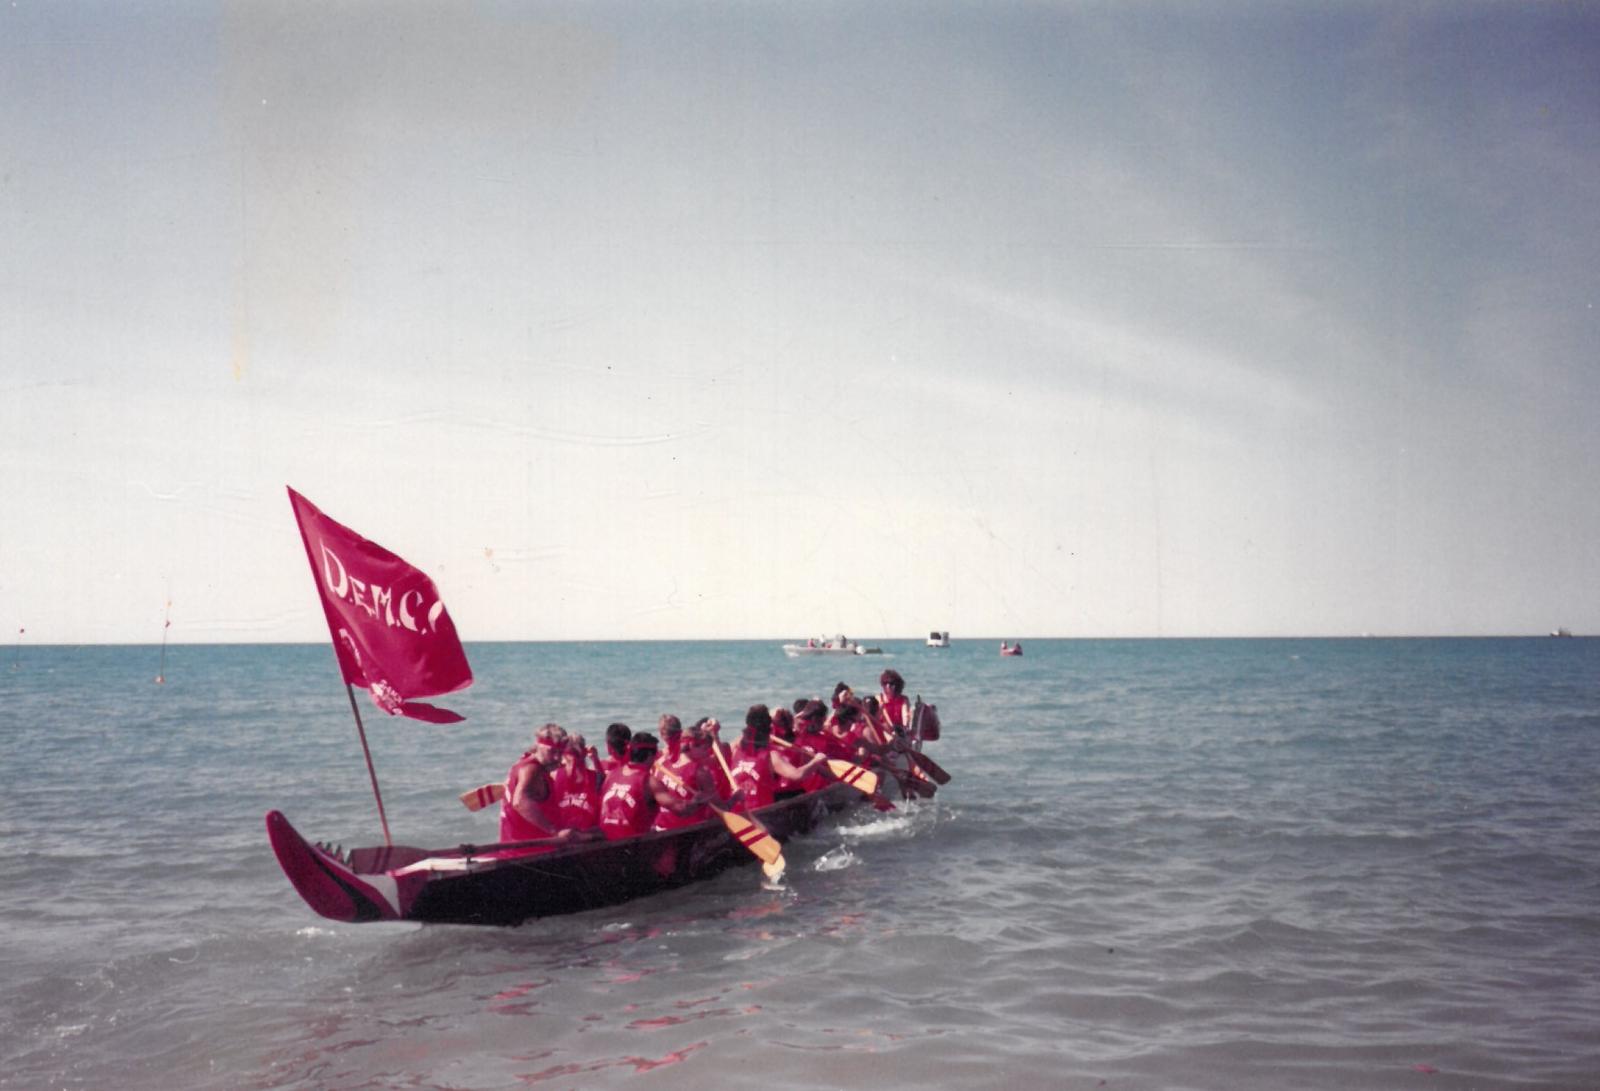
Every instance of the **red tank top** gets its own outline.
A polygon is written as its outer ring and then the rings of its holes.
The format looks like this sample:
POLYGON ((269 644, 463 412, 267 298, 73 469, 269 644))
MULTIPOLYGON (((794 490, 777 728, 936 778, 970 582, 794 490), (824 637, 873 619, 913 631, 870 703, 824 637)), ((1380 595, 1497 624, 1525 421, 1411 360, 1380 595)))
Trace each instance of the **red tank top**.
POLYGON ((752 751, 741 745, 733 750, 730 766, 733 788, 744 792, 738 809, 744 811, 766 806, 774 802, 774 793, 777 787, 777 778, 772 767, 770 750, 765 748, 752 751))
MULTIPOLYGON (((550 791, 542 801, 526 801, 525 807, 532 812, 532 816, 514 810, 511 805, 512 790, 519 770, 523 765, 538 764, 531 751, 515 762, 509 771, 505 783, 506 797, 502 803, 500 817, 500 841, 533 840, 552 836, 560 829, 559 802, 552 782, 550 791)), ((545 770, 544 775, 549 779, 549 771, 545 770)))
POLYGON ((649 767, 636 765, 622 765, 607 775, 602 789, 600 805, 600 827, 608 839, 617 839, 641 834, 649 830, 658 810, 649 787, 649 767))
POLYGON ((599 795, 594 772, 580 765, 572 769, 562 766, 552 776, 552 798, 556 801, 558 828, 580 830, 592 828, 598 821, 599 795))
MULTIPOLYGON (((686 755, 673 763, 658 763, 657 775, 668 792, 684 803, 694 798, 701 790, 694 785, 701 764, 686 755)), ((662 806, 656 815, 653 824, 654 828, 660 830, 681 828, 711 819, 716 815, 709 806, 702 805, 681 816, 662 806)))
POLYGON ((909 728, 909 701, 902 695, 891 696, 886 693, 880 697, 882 710, 887 721, 892 726, 904 729, 909 728))

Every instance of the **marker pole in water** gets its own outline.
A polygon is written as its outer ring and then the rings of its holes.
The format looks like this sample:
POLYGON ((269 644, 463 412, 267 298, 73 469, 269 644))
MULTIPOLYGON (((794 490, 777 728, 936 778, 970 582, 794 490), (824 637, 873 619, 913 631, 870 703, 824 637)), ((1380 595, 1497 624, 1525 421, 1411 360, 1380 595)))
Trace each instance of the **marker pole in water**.
POLYGON ((164 666, 168 632, 170 628, 170 611, 171 603, 169 599, 166 604, 166 612, 164 616, 163 637, 161 648, 160 662, 155 680, 156 685, 164 683, 164 666))

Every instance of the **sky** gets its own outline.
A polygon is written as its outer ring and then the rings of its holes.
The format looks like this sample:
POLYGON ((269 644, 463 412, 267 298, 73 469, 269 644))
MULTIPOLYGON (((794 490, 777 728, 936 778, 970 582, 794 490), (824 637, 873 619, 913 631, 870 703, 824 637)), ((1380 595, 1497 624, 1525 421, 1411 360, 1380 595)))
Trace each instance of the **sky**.
POLYGON ((1600 632, 1600 6, 1584 3, 715 3, 81 4, 18 0, 0 9, 0 631, 23 643, 158 642, 169 614, 173 641, 316 641, 328 638, 284 486, 431 574, 465 640, 853 638, 1304 636, 1600 632))

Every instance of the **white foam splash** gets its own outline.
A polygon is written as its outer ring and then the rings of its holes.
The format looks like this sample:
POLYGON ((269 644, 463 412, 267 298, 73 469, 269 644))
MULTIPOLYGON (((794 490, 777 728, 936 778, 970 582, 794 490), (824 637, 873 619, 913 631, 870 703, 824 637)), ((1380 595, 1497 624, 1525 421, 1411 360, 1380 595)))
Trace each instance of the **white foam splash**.
POLYGON ((857 858, 851 853, 847 847, 842 846, 825 854, 817 860, 813 866, 813 870, 819 872, 828 872, 840 870, 853 866, 858 863, 857 858))
POLYGON ((914 820, 912 814, 903 810, 884 815, 861 825, 841 827, 840 832, 847 837, 862 839, 890 836, 906 832, 912 829, 914 820))

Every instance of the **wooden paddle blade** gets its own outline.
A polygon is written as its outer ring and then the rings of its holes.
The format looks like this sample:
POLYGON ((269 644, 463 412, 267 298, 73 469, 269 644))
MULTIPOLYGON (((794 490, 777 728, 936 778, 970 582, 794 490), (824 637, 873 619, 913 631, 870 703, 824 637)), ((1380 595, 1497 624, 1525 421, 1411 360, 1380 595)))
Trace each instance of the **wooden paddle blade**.
POLYGON ((951 779, 950 775, 931 758, 919 751, 907 750, 907 754, 916 767, 939 784, 947 784, 951 779))
POLYGON ((464 793, 460 797, 462 804, 470 811, 477 811, 504 798, 505 794, 504 784, 498 782, 484 785, 464 793))
POLYGON ((782 846, 761 824, 746 816, 727 811, 718 811, 729 831, 739 843, 767 864, 774 864, 782 858, 782 846))
POLYGON ((901 779, 901 787, 906 793, 908 798, 913 795, 926 799, 933 797, 937 790, 937 786, 916 766, 912 766, 907 776, 901 779))
POLYGON ((877 774, 865 768, 841 759, 829 759, 826 764, 838 779, 868 796, 873 796, 878 792, 879 778, 877 774))
POLYGON ((348 865, 351 871, 361 874, 378 874, 397 868, 403 867, 429 857, 432 853, 427 850, 401 845, 390 845, 367 848, 351 849, 348 854, 348 865))

